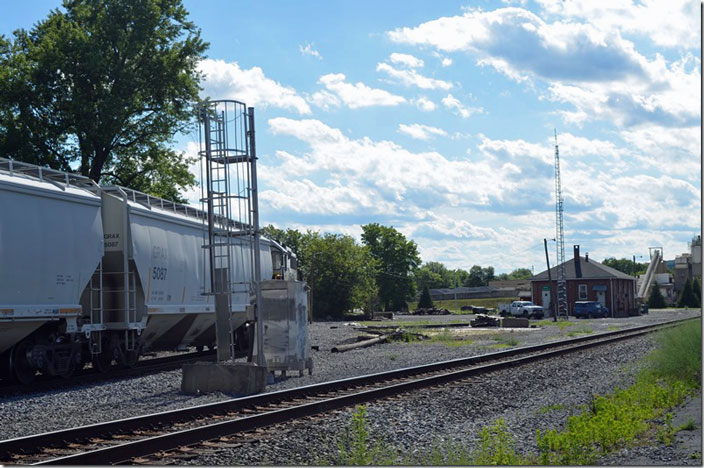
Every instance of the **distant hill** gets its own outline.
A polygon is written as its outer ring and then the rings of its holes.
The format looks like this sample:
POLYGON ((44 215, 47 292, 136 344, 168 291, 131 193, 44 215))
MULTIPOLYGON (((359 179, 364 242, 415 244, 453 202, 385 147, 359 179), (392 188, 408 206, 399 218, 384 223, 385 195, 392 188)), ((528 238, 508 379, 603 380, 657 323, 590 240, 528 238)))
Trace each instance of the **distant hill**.
POLYGON ((665 260, 665 264, 666 268, 670 270, 674 270, 675 266, 675 261, 674 259, 672 260, 665 260))

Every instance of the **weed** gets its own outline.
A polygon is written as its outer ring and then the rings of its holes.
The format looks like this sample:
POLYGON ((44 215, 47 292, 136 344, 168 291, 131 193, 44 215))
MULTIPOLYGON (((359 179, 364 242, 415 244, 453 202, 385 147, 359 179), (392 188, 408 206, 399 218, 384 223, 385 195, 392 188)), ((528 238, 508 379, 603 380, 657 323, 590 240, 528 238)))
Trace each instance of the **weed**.
POLYGON ((537 411, 541 414, 545 414, 551 411, 557 411, 566 409, 566 406, 563 404, 554 404, 552 405, 548 405, 541 408, 537 411))
POLYGON ((519 341, 515 337, 505 334, 500 334, 492 336, 492 340, 499 342, 502 346, 493 345, 489 347, 512 347, 518 345, 519 341))
POLYGON ((406 457, 404 461, 404 465, 411 466, 464 466, 472 464, 471 453, 459 443, 451 441, 446 441, 442 443, 435 441, 432 445, 429 453, 423 453, 419 455, 406 457))
POLYGON ((357 405, 353 413, 349 427, 338 441, 338 452, 335 458, 327 463, 327 460, 320 460, 323 464, 346 465, 390 465, 395 461, 397 454, 395 450, 387 446, 380 440, 373 442, 372 441, 367 412, 366 405, 357 405))
POLYGON ((494 349, 504 349, 511 348, 511 345, 504 343, 495 343, 497 344, 488 345, 487 348, 494 349))
POLYGON ((665 416, 665 420, 663 425, 657 429, 657 440, 666 445, 671 445, 674 437, 677 431, 672 425, 672 417, 673 417, 671 413, 667 413, 665 416))
POLYGON ((388 356, 391 361, 395 361, 396 360, 398 356, 396 354, 392 354, 388 356))
POLYGON ((702 455, 700 451, 695 451, 691 453, 689 457, 691 459, 700 460, 702 457, 702 455))
POLYGON ((696 430, 698 426, 697 425, 694 419, 690 418, 689 418, 685 423, 678 428, 678 431, 687 431, 696 430))
POLYGON ((568 338, 569 337, 575 337, 581 334, 589 334, 593 333, 593 330, 589 328, 583 328, 581 329, 575 330, 567 333, 568 338))
POLYGON ((471 465, 521 465, 526 462, 515 452, 513 438, 507 427, 503 418, 499 418, 492 426, 482 428, 479 434, 479 442, 477 447, 472 453, 471 465))

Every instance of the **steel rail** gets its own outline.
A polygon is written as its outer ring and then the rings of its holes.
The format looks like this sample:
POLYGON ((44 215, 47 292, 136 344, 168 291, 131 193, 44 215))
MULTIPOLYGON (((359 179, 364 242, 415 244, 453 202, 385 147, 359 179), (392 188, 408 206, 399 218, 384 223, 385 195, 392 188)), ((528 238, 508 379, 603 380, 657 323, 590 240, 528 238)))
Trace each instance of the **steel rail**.
POLYGON ((259 414, 142 439, 85 452, 42 461, 35 464, 67 464, 74 465, 118 463, 228 435, 374 400, 417 389, 463 379, 477 374, 519 365, 648 333, 659 329, 676 325, 685 320, 675 320, 665 322, 554 342, 437 363, 351 378, 231 400, 161 413, 95 424, 78 428, 23 437, 0 442, 0 459, 7 460, 14 453, 21 453, 63 442, 72 442, 170 424, 207 415, 229 412, 303 398, 313 395, 320 395, 351 388, 469 365, 475 366, 468 368, 371 389, 259 414), (495 363, 480 365, 483 361, 505 359, 495 363), (528 356, 512 358, 518 354, 535 353, 528 356))

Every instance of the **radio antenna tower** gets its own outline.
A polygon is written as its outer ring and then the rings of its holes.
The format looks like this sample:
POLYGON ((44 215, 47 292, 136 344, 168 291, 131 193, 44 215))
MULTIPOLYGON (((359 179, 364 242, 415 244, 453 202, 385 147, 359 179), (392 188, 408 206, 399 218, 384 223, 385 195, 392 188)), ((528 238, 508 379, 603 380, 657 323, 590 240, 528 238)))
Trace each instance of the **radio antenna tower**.
POLYGON ((562 319, 568 319, 567 289, 565 266, 564 236, 563 219, 563 200, 561 190, 559 151, 557 142, 556 129, 555 130, 555 185, 556 207, 556 239, 557 261, 557 316, 562 319))

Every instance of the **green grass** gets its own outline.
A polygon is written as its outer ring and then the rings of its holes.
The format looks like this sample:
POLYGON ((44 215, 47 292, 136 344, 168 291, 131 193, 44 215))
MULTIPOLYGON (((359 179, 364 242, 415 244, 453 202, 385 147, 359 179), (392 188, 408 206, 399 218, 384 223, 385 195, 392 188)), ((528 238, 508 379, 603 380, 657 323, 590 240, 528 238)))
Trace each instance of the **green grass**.
POLYGON ((655 378, 681 380, 691 386, 698 387, 701 381, 702 373, 701 318, 667 330, 658 334, 658 341, 661 351, 652 355, 649 360, 649 371, 655 378))
MULTIPOLYGON (((538 453, 523 455, 517 454, 512 436, 503 419, 499 419, 479 432, 478 439, 472 449, 455 442, 435 442, 427 449, 419 448, 416 455, 402 455, 407 449, 397 449, 372 436, 365 407, 356 407, 348 429, 338 441, 338 453, 332 460, 316 460, 316 464, 373 465, 399 464, 406 465, 588 465, 596 463, 600 456, 621 448, 655 439, 667 444, 672 443, 677 431, 694 429, 698 426, 693 419, 678 427, 673 427, 671 410, 679 405, 700 388, 701 372, 701 319, 658 334, 659 347, 647 360, 648 366, 638 374, 633 385, 624 389, 617 388, 609 395, 593 395, 589 403, 580 407, 580 413, 569 417, 563 429, 537 430, 536 435, 538 453)), ((506 342, 493 345, 507 347, 513 337, 498 335, 494 340, 506 342)), ((545 406, 537 411, 544 412, 566 409, 562 404, 545 406)), ((693 452, 690 457, 701 460, 701 452, 693 452)))
POLYGON ((575 337, 581 334, 589 334, 593 333, 593 330, 589 328, 581 328, 567 333, 567 336, 571 337, 575 337))
POLYGON ((473 344, 473 341, 465 338, 464 336, 453 333, 449 330, 445 329, 437 333, 430 334, 430 340, 425 343, 438 343, 443 344, 450 347, 456 347, 469 345, 473 344))
MULTIPOLYGON (((499 303, 509 303, 517 299, 514 297, 504 297, 500 298, 487 298, 465 299, 459 299, 455 302, 454 300, 448 300, 434 301, 435 307, 441 309, 447 309, 456 314, 467 314, 471 312, 467 311, 461 311, 461 307, 470 305, 479 307, 483 307, 493 309, 497 309, 499 303)), ((417 302, 407 302, 410 311, 416 310, 417 302)))
POLYGON ((575 325, 575 323, 570 321, 564 320, 559 320, 555 322, 551 320, 544 320, 536 322, 535 321, 535 325, 543 327, 546 326, 556 326, 563 330, 567 327, 570 327, 575 325))
POLYGON ((362 326, 378 328, 422 328, 431 325, 437 325, 441 323, 448 325, 458 325, 463 324, 465 325, 469 323, 467 320, 450 320, 446 322, 442 322, 426 320, 404 320, 382 321, 383 322, 375 321, 363 321, 357 322, 362 326))

